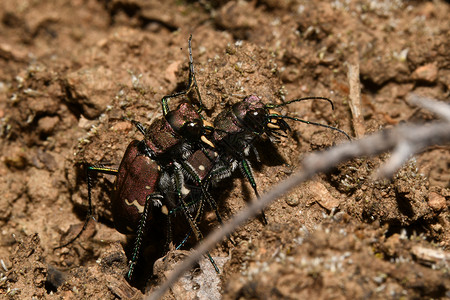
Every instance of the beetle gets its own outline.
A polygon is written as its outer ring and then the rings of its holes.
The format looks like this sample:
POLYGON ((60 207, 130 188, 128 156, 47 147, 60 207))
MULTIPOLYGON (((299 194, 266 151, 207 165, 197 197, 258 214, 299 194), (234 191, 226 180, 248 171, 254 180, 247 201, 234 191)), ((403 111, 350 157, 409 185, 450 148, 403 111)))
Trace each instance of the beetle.
MULTIPOLYGON (((198 227, 197 223, 203 209, 205 200, 215 210, 220 222, 221 219, 214 201, 207 191, 206 186, 201 180, 206 177, 204 171, 208 172, 213 166, 212 160, 206 157, 205 153, 213 153, 213 144, 209 141, 207 136, 212 134, 211 126, 200 114, 203 106, 195 77, 193 62, 190 36, 188 41, 189 55, 189 73, 187 89, 177 93, 165 96, 161 100, 163 111, 163 118, 158 119, 146 128, 140 122, 132 121, 135 126, 144 136, 143 141, 133 140, 128 146, 118 169, 106 167, 101 165, 91 165, 87 167, 88 203, 88 214, 82 229, 74 239, 56 248, 67 246, 78 238, 85 229, 92 215, 92 203, 91 194, 93 173, 111 174, 117 176, 111 201, 111 205, 115 228, 123 234, 136 234, 135 244, 129 264, 127 278, 131 279, 135 265, 139 256, 142 241, 147 232, 149 225, 160 222, 161 218, 154 218, 162 215, 166 216, 170 227, 170 220, 176 212, 181 210, 198 240, 203 237, 198 227), (168 99, 187 95, 193 88, 197 94, 199 103, 197 110, 188 102, 181 102, 175 110, 169 110, 168 99), (200 188, 201 193, 198 198, 191 201, 194 205, 188 203, 188 197, 193 197, 184 184, 184 176, 200 188)), ((217 271, 218 269, 210 255, 207 255, 217 271)))
MULTIPOLYGON (((213 166, 211 159, 200 148, 188 157, 180 159, 178 163, 175 159, 164 165, 159 165, 147 154, 152 152, 146 140, 141 141, 133 140, 128 147, 118 170, 114 194, 111 205, 116 229, 125 234, 136 233, 135 243, 126 278, 131 279, 139 254, 143 237, 155 226, 160 227, 164 216, 167 221, 167 243, 172 240, 171 231, 171 219, 175 217, 178 211, 182 212, 190 227, 190 232, 194 232, 196 239, 201 240, 203 236, 197 225, 204 206, 205 199, 215 210, 219 221, 221 221, 215 202, 207 191, 202 182, 213 166), (195 189, 191 188, 197 186, 199 192, 195 193, 195 189)), ((207 254, 214 267, 219 271, 211 256, 207 254)), ((185 113, 177 109, 172 112, 185 113)), ((184 244, 185 239, 177 248, 184 244)), ((208 153, 214 153, 211 149, 208 153)))
MULTIPOLYGON (((221 175, 220 179, 229 176, 238 167, 244 176, 249 182, 257 198, 259 198, 257 186, 248 157, 251 150, 257 153, 254 143, 256 138, 260 137, 265 134, 269 137, 271 141, 276 141, 279 136, 284 136, 281 132, 285 133, 291 129, 289 125, 284 119, 288 119, 326 128, 340 132, 350 140, 350 136, 344 131, 334 127, 289 116, 280 114, 274 109, 297 102, 308 100, 323 100, 329 102, 334 110, 333 102, 329 99, 324 97, 308 97, 296 99, 280 104, 264 104, 258 96, 254 95, 250 95, 218 114, 214 121, 214 126, 213 142, 219 151, 219 155, 223 165, 228 166, 228 172, 213 172, 221 175)), ((262 222, 267 225, 267 219, 262 211, 262 222)))

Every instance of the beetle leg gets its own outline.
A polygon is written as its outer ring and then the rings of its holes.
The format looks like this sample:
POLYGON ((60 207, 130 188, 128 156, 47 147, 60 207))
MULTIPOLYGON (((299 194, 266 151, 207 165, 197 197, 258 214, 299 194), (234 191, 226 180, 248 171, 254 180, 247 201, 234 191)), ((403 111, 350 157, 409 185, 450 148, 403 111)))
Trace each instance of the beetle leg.
POLYGON ((133 120, 131 121, 134 126, 145 136, 146 135, 146 131, 145 128, 143 124, 137 121, 133 120))
MULTIPOLYGON (((217 219, 220 224, 223 225, 223 221, 218 209, 217 203, 211 195, 208 190, 208 186, 210 181, 211 176, 215 176, 211 172, 206 178, 206 180, 202 180, 195 170, 195 168, 190 164, 185 162, 181 162, 182 169, 187 172, 190 177, 194 179, 194 180, 201 189, 203 197, 205 198, 210 208, 214 210, 217 219)), ((201 206, 197 215, 200 215, 203 205, 203 201, 201 201, 201 206)), ((235 242, 228 236, 229 241, 235 246, 235 242)))
MULTIPOLYGON (((240 162, 241 172, 242 170, 243 175, 247 178, 253 189, 256 195, 257 199, 261 198, 257 190, 257 186, 253 176, 252 170, 250 164, 248 160, 244 158, 240 162)), ((261 214, 261 218, 264 225, 268 224, 264 211, 262 209, 261 214)))
POLYGON ((188 232, 183 240, 175 249, 178 250, 184 245, 190 236, 192 232, 192 231, 190 228, 189 232, 188 232))
POLYGON ((171 215, 169 212, 169 215, 167 217, 167 227, 166 236, 166 240, 164 248, 164 251, 165 253, 169 251, 170 250, 169 246, 170 242, 172 239, 172 232, 171 227, 172 229, 171 219, 171 215))
MULTIPOLYGON (((194 219, 189 211, 188 206, 184 199, 182 192, 183 184, 183 179, 182 181, 183 175, 179 167, 175 167, 175 171, 176 175, 174 176, 176 188, 178 196, 178 199, 181 205, 184 214, 190 226, 196 237, 197 241, 203 240, 203 235, 198 227, 197 222, 196 224, 196 219, 194 219)), ((206 254, 215 269, 216 273, 221 273, 208 251, 206 254)), ((201 210, 203 205, 203 199, 201 202, 199 210, 201 210)), ((198 213, 196 217, 198 217, 198 213)))
POLYGON ((91 173, 97 173, 115 175, 117 176, 118 170, 114 168, 111 168, 100 165, 88 165, 86 171, 86 177, 88 189, 88 212, 82 228, 78 234, 73 238, 67 242, 53 249, 56 250, 67 246, 71 244, 80 237, 87 227, 88 224, 91 219, 95 219, 93 216, 92 199, 91 194, 92 186, 92 182, 91 173))
POLYGON ((218 220, 222 225, 222 219, 218 210, 216 201, 213 198, 208 191, 206 185, 208 184, 208 180, 202 181, 195 170, 190 164, 181 161, 181 165, 183 169, 187 172, 190 177, 194 179, 194 180, 200 187, 203 195, 208 203, 209 206, 214 210, 218 220))
POLYGON ((192 53, 192 49, 191 44, 192 36, 191 34, 188 41, 189 59, 189 75, 188 90, 192 90, 191 89, 193 86, 195 90, 197 95, 199 104, 199 108, 197 111, 199 114, 203 109, 203 105, 200 94, 199 89, 197 84, 194 70, 194 66, 192 53))
POLYGON ((169 108, 168 101, 170 98, 174 98, 179 96, 188 94, 191 90, 193 88, 194 88, 198 98, 199 106, 198 112, 201 112, 203 109, 203 105, 198 87, 195 76, 193 60, 192 53, 191 42, 192 36, 191 34, 188 41, 189 57, 189 68, 188 87, 186 90, 169 95, 164 96, 161 101, 163 111, 163 115, 165 116, 169 113, 170 109, 169 108))
POLYGON ((150 201, 156 199, 163 200, 163 196, 157 193, 152 193, 146 197, 145 205, 144 210, 140 219, 139 225, 137 231, 137 235, 135 240, 135 244, 133 250, 132 256, 129 262, 129 267, 127 275, 127 280, 131 280, 134 270, 136 264, 139 257, 142 242, 145 228, 149 211, 150 201))

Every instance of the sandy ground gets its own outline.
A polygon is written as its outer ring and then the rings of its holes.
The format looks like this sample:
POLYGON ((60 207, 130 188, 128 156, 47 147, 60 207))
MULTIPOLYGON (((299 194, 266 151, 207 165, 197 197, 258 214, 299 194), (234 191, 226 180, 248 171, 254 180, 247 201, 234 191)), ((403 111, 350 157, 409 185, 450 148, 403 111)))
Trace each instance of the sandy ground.
MULTIPOLYGON (((256 94, 269 104, 306 96, 322 96, 334 99, 335 111, 325 103, 314 101, 292 104, 280 110, 285 114, 337 127, 355 136, 349 104, 348 62, 359 62, 363 126, 367 134, 405 122, 426 122, 435 119, 432 114, 408 104, 405 99, 410 92, 449 102, 450 72, 449 2, 443 1, 300 1, 173 1, 116 0, 108 1, 78 0, 43 1, 5 0, 0 7, 0 225, 0 298, 8 299, 139 299, 160 283, 176 261, 182 258, 195 243, 190 240, 181 251, 170 252, 166 260, 159 260, 153 269, 157 244, 148 242, 134 280, 129 284, 124 278, 134 240, 117 232, 113 226, 109 200, 115 176, 97 176, 93 193, 96 219, 76 242, 61 249, 53 249, 81 230, 87 211, 87 189, 83 167, 85 163, 118 165, 129 142, 141 135, 125 118, 148 124, 162 116, 160 98, 184 88, 187 78, 187 40, 191 33, 197 80, 205 107, 204 116, 211 121, 220 112, 247 95, 256 94)), ((371 175, 389 156, 355 159, 298 187, 294 192, 272 204, 266 211, 269 224, 264 227, 259 219, 250 221, 233 235, 234 246, 227 239, 210 252, 222 272, 216 275, 208 261, 202 262, 166 295, 166 299, 397 299, 450 298, 449 253, 450 239, 450 155, 448 146, 430 148, 415 156, 390 180, 374 180, 371 175)), ((303 155, 344 142, 346 138, 334 131, 289 120, 293 130, 274 146, 263 140, 257 143, 261 161, 251 158, 258 187, 262 193, 300 168, 303 155)), ((255 196, 248 183, 237 173, 211 191, 225 220, 243 208, 255 196)), ((208 211, 200 225, 204 234, 219 226, 214 214, 208 211)), ((156 227, 149 230, 161 234, 156 227)))

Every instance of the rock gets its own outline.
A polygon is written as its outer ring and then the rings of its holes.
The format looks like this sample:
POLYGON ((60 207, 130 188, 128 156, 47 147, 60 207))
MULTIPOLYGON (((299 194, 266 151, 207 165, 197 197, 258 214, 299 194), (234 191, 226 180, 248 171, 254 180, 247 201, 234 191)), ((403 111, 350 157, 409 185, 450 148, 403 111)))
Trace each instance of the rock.
POLYGON ((298 205, 299 203, 299 199, 298 195, 291 195, 287 197, 286 200, 285 200, 288 205, 294 207, 298 205))
POLYGON ((318 182, 313 182, 309 185, 309 189, 314 200, 321 206, 330 211, 334 208, 338 207, 340 203, 339 200, 332 196, 330 193, 322 183, 318 182))
POLYGON ((411 251, 415 258, 421 263, 427 265, 436 265, 441 264, 439 265, 445 266, 446 262, 450 260, 450 254, 445 251, 441 249, 434 249, 425 247, 418 245, 412 247, 411 251))
POLYGON ((53 186, 53 180, 49 172, 44 170, 32 169, 29 174, 27 185, 28 193, 33 200, 34 201, 44 201, 48 203, 53 203, 58 197, 58 189, 53 186))
POLYGON ((90 68, 84 68, 69 74, 67 76, 63 81, 63 89, 68 93, 67 98, 77 106, 81 106, 83 115, 90 119, 94 119, 104 112, 108 104, 110 104, 112 96, 116 92, 115 73, 111 70, 102 66, 98 67, 90 68))
POLYGON ((56 116, 52 117, 48 116, 46 116, 38 120, 38 131, 48 135, 52 133, 55 127, 59 121, 59 118, 56 116))
POLYGON ((133 127, 131 122, 127 121, 120 121, 122 122, 118 122, 111 127, 110 129, 114 131, 122 132, 126 132, 130 131, 133 127))
POLYGON ((438 76, 438 69, 435 63, 431 63, 419 67, 413 72, 412 77, 414 80, 418 81, 422 81, 426 82, 431 83, 436 81, 438 76))
POLYGON ((180 66, 181 62, 182 61, 176 61, 172 63, 171 63, 166 69, 164 73, 164 79, 168 81, 170 83, 174 85, 176 84, 177 78, 176 73, 180 66))
POLYGON ((428 196, 428 204, 433 210, 438 211, 444 210, 446 206, 446 202, 445 197, 444 197, 440 195, 435 192, 430 192, 428 196))

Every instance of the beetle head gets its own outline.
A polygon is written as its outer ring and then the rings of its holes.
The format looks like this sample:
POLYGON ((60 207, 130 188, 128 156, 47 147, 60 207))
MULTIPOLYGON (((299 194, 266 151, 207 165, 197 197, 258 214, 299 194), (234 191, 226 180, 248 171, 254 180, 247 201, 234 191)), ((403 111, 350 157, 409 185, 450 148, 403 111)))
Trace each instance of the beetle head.
POLYGON ((196 141, 200 140, 212 147, 214 145, 205 137, 210 135, 213 131, 213 127, 212 124, 205 120, 203 120, 201 116, 193 106, 187 102, 183 102, 174 110, 169 112, 166 116, 167 121, 175 132, 186 139, 190 141, 196 141))

